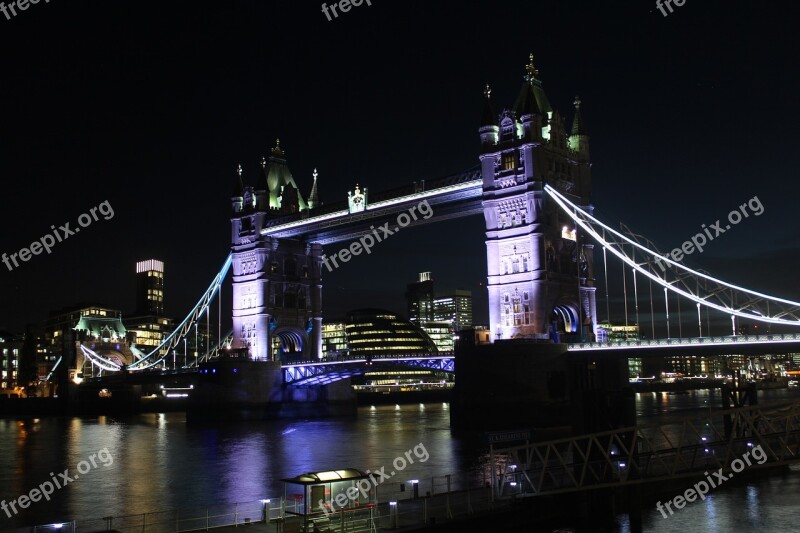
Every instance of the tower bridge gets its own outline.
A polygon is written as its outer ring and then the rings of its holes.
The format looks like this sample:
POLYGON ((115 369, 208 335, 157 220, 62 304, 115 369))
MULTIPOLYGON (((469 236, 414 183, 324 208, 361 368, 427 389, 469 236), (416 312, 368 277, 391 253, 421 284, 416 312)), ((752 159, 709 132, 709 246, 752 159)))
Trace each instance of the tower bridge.
MULTIPOLYGON (((480 144, 477 167, 442 178, 421 180, 387 191, 376 191, 365 182, 341 193, 340 200, 322 205, 319 200, 316 170, 310 194, 300 192, 279 142, 259 167, 254 184, 245 186, 241 167, 236 171, 231 198, 231 253, 195 307, 161 346, 140 355, 127 368, 132 372, 156 368, 210 308, 232 270, 232 331, 228 347, 252 362, 269 364, 271 376, 253 388, 329 386, 363 370, 367 360, 327 361, 322 359, 323 283, 323 246, 357 239, 388 223, 393 229, 397 216, 426 201, 433 215, 415 220, 414 226, 480 214, 484 217, 490 348, 478 348, 460 360, 445 354, 411 354, 391 364, 417 365, 424 361, 450 365, 442 371, 459 370, 459 383, 467 389, 461 408, 487 401, 480 388, 501 384, 512 405, 515 390, 533 405, 599 401, 600 389, 619 395, 626 381, 621 365, 634 353, 725 353, 728 349, 756 353, 797 349, 795 337, 742 338, 737 332, 737 320, 788 326, 800 326, 800 303, 759 293, 665 258, 650 241, 632 232, 615 230, 596 218, 590 201, 592 185, 589 138, 579 97, 574 99, 571 124, 551 105, 531 57, 515 103, 496 114, 488 85, 484 93, 482 118, 478 128, 480 144), (600 342, 596 296, 595 245, 602 251, 604 275, 608 272, 607 258, 620 260, 630 290, 623 295, 637 313, 631 321, 639 325, 639 282, 653 285, 665 292, 667 329, 670 322, 669 294, 697 308, 699 332, 695 339, 667 339, 610 343, 600 342), (731 318, 731 338, 704 334, 700 310, 731 318), (603 368, 589 367, 588 359, 605 354, 603 368)), ((85 355, 110 372, 121 369, 118 363, 95 353, 85 355)), ((263 401, 283 401, 277 393, 263 401)))

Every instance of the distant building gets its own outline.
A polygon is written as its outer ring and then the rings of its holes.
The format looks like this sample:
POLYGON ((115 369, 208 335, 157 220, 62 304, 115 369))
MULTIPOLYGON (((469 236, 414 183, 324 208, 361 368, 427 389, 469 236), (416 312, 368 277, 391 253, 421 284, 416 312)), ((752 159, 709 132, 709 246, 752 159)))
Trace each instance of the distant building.
POLYGON ((418 326, 402 319, 396 315, 387 311, 378 309, 360 309, 348 313, 345 328, 349 354, 379 354, 396 353, 400 355, 419 353, 437 353, 436 343, 418 326))
POLYGON ((118 365, 129 365, 134 361, 134 357, 127 344, 127 331, 122 321, 121 312, 101 306, 84 304, 71 308, 67 308, 51 313, 44 326, 44 347, 43 352, 47 358, 44 368, 40 365, 40 375, 49 373, 60 358, 65 357, 67 361, 71 362, 69 371, 71 379, 96 375, 102 368, 86 353, 95 354, 118 365), (81 350, 82 345, 87 351, 81 350))
POLYGON ((453 352, 455 341, 455 330, 452 322, 446 321, 420 321, 418 325, 431 339, 435 344, 439 352, 453 352))
POLYGON ((472 302, 472 296, 471 291, 463 290, 456 290, 454 294, 436 297, 433 302, 434 310, 434 319, 438 321, 449 321, 453 326, 456 332, 473 327, 472 302))
POLYGON ((161 260, 151 259, 142 261, 136 263, 136 315, 153 315, 160 316, 164 315, 164 264, 161 260))
POLYGON ((15 335, 9 332, 0 331, 0 365, 1 370, 0 388, 5 389, 12 389, 17 386, 17 371, 19 363, 19 359, 23 343, 23 337, 19 335, 15 335))
POLYGON ((421 321, 428 321, 435 320, 434 305, 434 295, 433 282, 430 272, 424 272, 419 274, 418 281, 408 285, 406 293, 408 318, 410 322, 415 323, 421 321))
MULTIPOLYGON (((599 322, 596 329, 598 342, 614 342, 630 340, 640 340, 640 331, 638 325, 629 325, 615 324, 607 322, 599 322)), ((643 373, 644 371, 641 358, 631 357, 628 361, 629 378, 645 377, 643 373)))
POLYGON ((164 315, 165 311, 164 286, 164 262, 156 259, 148 259, 136 263, 136 309, 132 316, 123 320, 127 331, 128 344, 143 352, 148 352, 160 345, 163 341, 174 329, 174 321, 164 315))
POLYGON ((410 322, 419 326, 432 338, 440 351, 447 352, 453 352, 456 341, 456 332, 472 327, 472 298, 471 291, 457 290, 452 294, 448 295, 436 296, 434 292, 434 283, 430 272, 421 272, 417 281, 407 286, 406 294, 408 315, 410 322))
POLYGON ((322 328, 322 356, 325 357, 341 355, 346 355, 348 351, 348 347, 346 334, 345 323, 344 321, 323 323, 322 328))

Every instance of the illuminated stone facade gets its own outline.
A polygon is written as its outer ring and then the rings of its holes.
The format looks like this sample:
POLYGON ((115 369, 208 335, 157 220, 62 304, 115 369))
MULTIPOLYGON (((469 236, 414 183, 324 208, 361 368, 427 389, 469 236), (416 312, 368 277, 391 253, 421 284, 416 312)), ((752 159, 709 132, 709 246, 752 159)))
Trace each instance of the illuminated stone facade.
POLYGON ((531 58, 520 94, 513 108, 496 115, 492 109, 488 86, 480 133, 482 149, 480 157, 483 182, 483 204, 486 227, 487 264, 490 328, 494 340, 521 338, 564 341, 595 338, 596 322, 592 245, 563 213, 545 197, 544 184, 551 184, 579 205, 588 206, 591 186, 588 140, 580 113, 580 101, 576 99, 573 127, 569 136, 558 112, 553 110, 546 96, 531 58))
POLYGON ((278 239, 262 236, 260 232, 268 218, 309 210, 287 167, 283 151, 276 145, 271 157, 263 162, 256 186, 244 187, 239 169, 232 200, 234 214, 232 218, 233 290, 233 337, 232 348, 248 348, 251 359, 270 360, 296 358, 318 358, 322 356, 321 331, 321 245, 296 239, 278 239))

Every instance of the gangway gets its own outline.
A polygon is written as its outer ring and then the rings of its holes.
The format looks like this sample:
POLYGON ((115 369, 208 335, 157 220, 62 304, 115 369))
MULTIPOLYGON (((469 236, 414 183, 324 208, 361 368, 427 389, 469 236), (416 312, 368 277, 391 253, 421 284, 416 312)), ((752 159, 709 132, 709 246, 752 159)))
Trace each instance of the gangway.
POLYGON ((660 424, 637 426, 569 438, 494 449, 495 471, 492 480, 496 498, 528 497, 616 487, 690 477, 715 480, 728 479, 741 471, 800 463, 800 401, 794 401, 711 411, 701 416, 674 417, 660 424), (715 477, 717 471, 723 478, 715 477))

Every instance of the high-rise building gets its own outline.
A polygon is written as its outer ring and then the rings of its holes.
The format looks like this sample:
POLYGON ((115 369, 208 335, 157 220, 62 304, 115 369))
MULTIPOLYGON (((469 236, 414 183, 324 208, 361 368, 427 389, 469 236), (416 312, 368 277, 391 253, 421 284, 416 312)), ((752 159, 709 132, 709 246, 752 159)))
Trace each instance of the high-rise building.
POLYGON ((127 338, 130 345, 144 351, 157 347, 173 331, 174 321, 164 315, 165 306, 164 295, 164 263, 156 259, 151 259, 136 262, 136 309, 132 316, 123 320, 127 331, 127 338))
POLYGON ((19 362, 19 358, 23 343, 23 337, 8 332, 0 331, 0 370, 0 375, 2 378, 0 381, 0 388, 5 389, 13 389, 17 384, 17 371, 19 362))
POLYGON ((161 260, 150 259, 137 262, 136 267, 136 275, 137 279, 136 288, 136 315, 149 315, 162 316, 164 313, 164 264, 161 260))
POLYGON ((434 297, 433 280, 430 272, 419 273, 418 281, 408 284, 406 293, 408 318, 412 323, 423 321, 435 320, 434 305, 434 297))
POLYGON ((436 297, 433 302, 434 310, 434 320, 439 321, 446 321, 450 322, 456 332, 473 327, 472 304, 472 296, 471 291, 463 290, 456 290, 454 294, 436 297))

